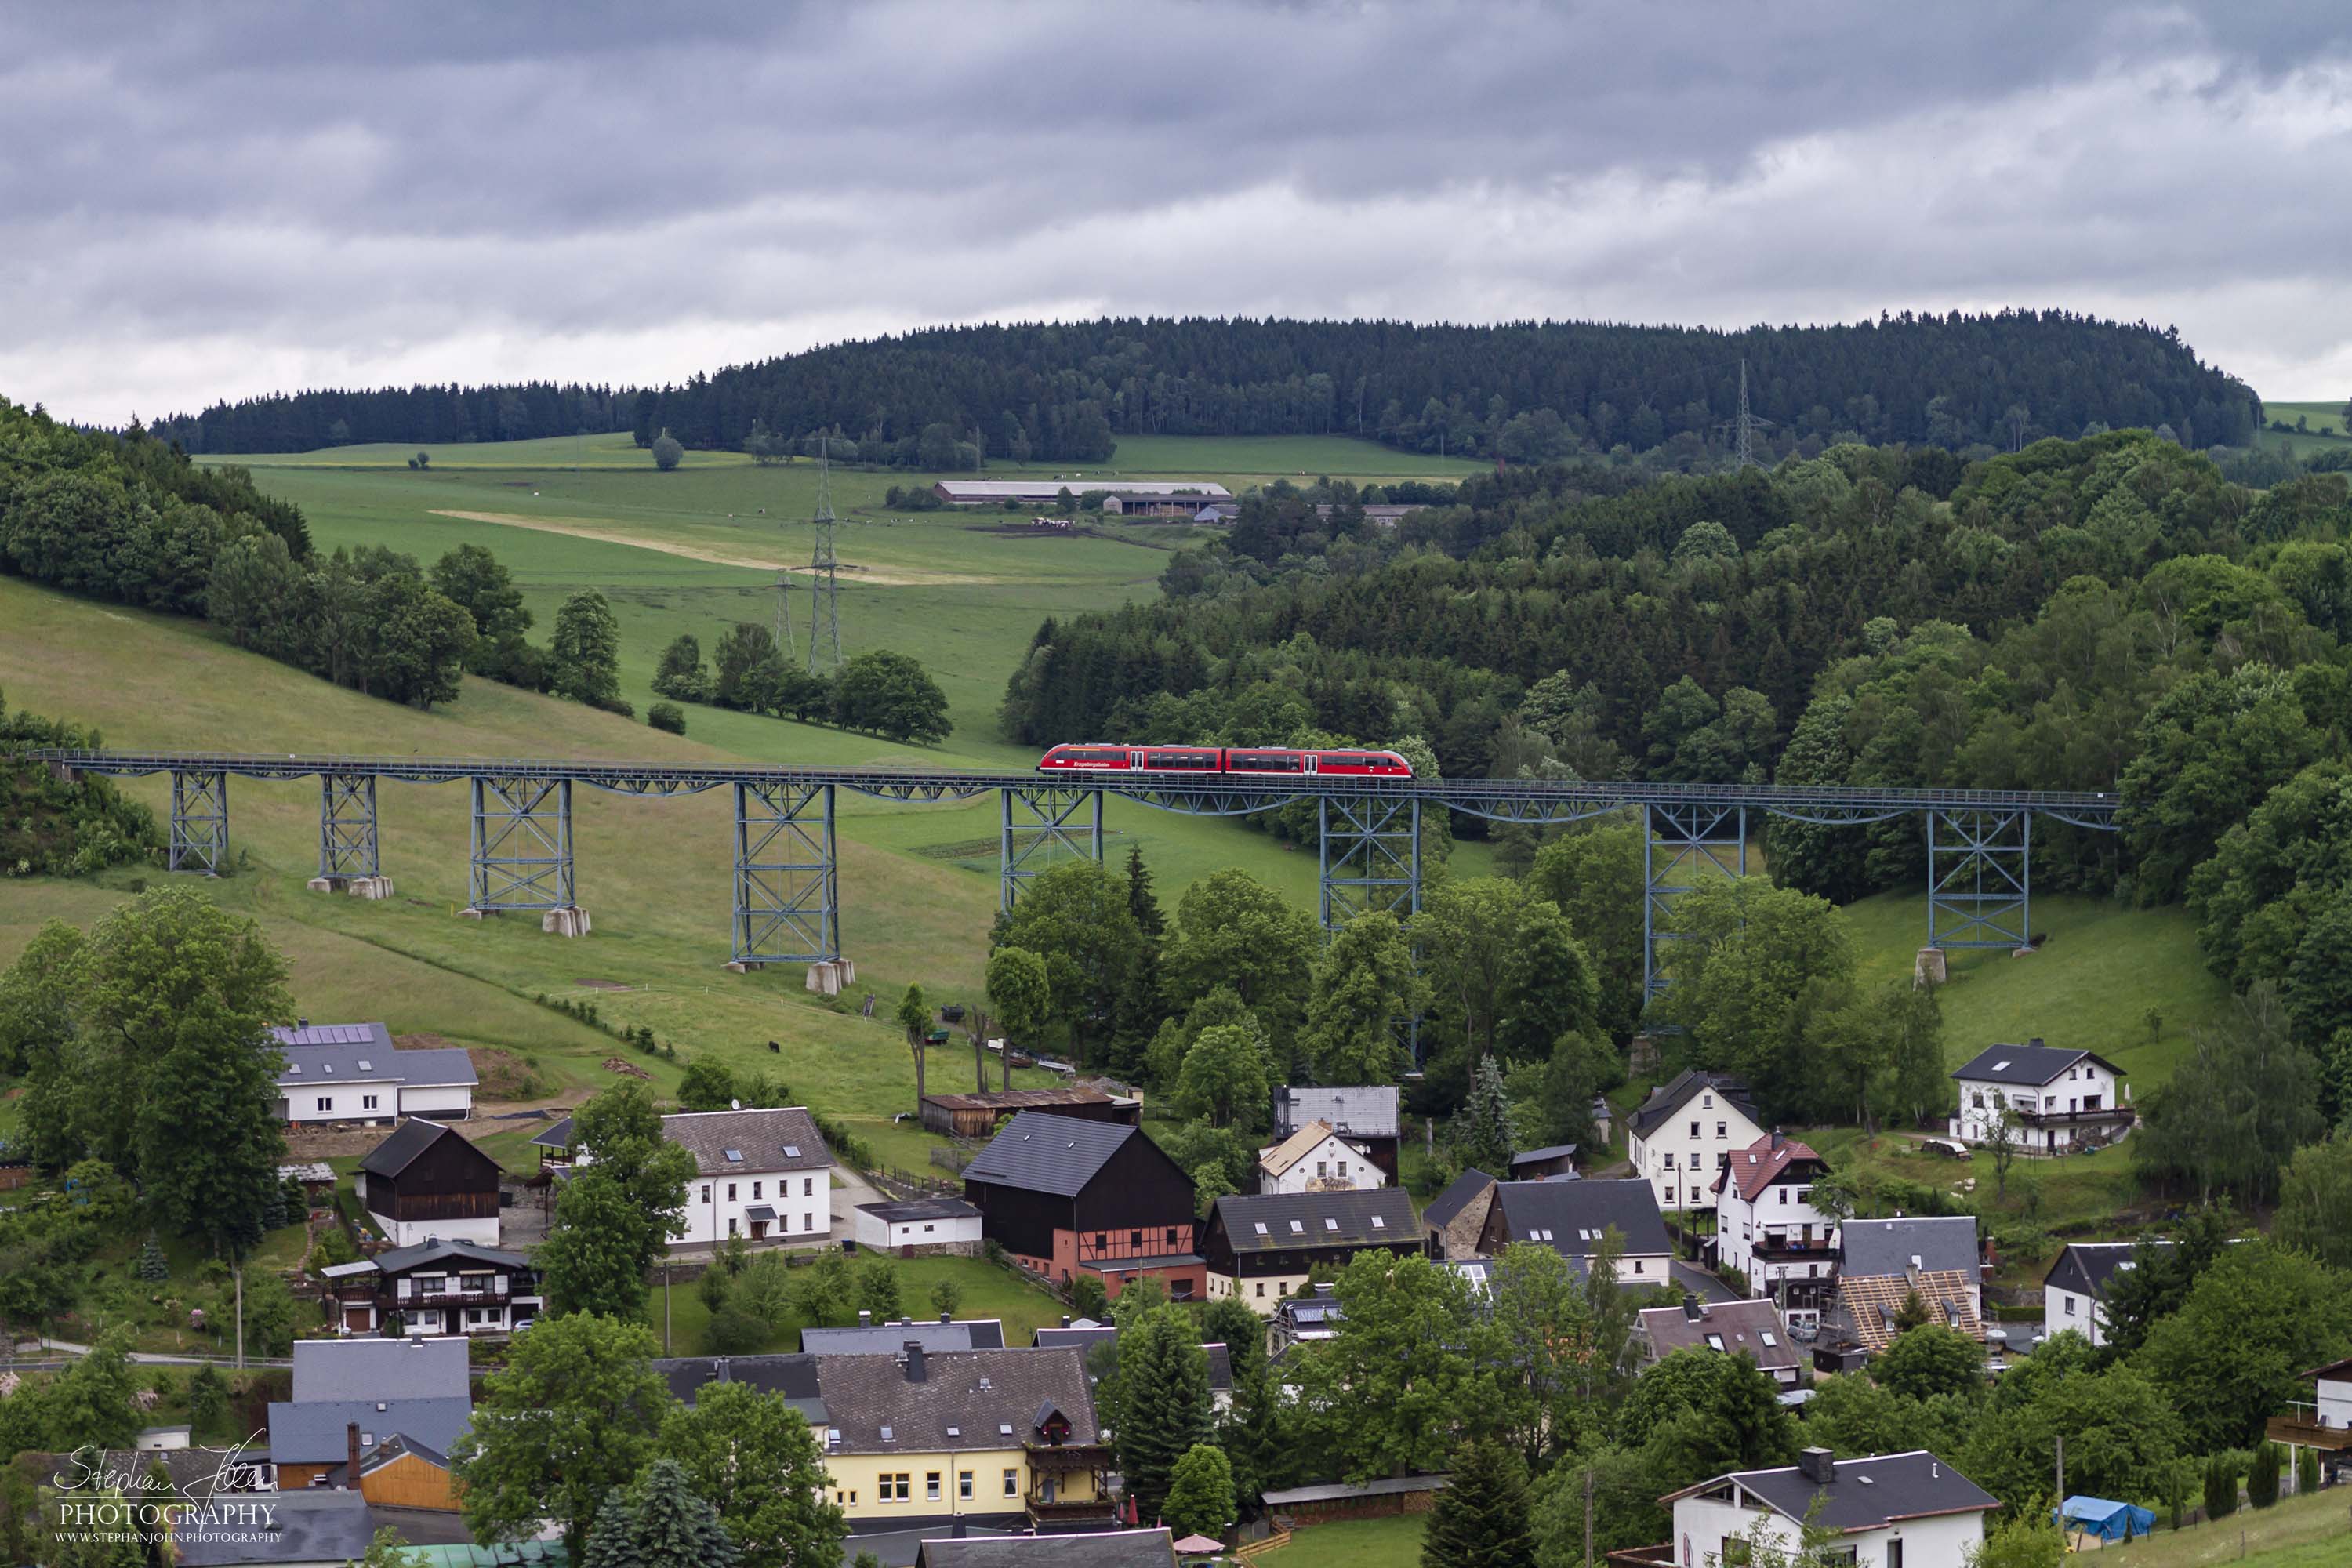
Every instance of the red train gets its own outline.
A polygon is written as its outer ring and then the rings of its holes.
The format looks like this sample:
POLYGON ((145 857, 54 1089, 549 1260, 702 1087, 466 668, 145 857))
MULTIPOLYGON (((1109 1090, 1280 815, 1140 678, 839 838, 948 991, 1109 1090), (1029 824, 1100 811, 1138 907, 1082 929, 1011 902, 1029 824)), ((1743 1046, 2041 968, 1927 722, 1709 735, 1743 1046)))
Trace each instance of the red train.
POLYGON ((1038 762, 1039 772, 1080 771, 1111 771, 1163 773, 1317 774, 1354 777, 1412 778, 1412 764, 1395 752, 1358 749, 1313 751, 1284 748, 1225 748, 1193 746, 1128 746, 1102 743, 1054 746, 1038 762))

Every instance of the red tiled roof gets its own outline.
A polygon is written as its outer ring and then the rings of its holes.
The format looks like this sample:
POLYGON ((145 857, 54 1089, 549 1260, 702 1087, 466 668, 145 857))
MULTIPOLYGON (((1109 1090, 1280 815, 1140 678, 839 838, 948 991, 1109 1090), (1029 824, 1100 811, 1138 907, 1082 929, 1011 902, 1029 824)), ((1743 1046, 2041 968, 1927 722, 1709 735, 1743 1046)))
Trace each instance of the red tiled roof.
MULTIPOLYGON (((1750 1203, 1795 1160, 1820 1160, 1820 1155, 1801 1142, 1784 1139, 1775 1150, 1772 1135, 1768 1134, 1746 1150, 1733 1154, 1726 1173, 1742 1199, 1750 1203)), ((1715 1190, 1722 1191, 1723 1178, 1719 1178, 1715 1190)))

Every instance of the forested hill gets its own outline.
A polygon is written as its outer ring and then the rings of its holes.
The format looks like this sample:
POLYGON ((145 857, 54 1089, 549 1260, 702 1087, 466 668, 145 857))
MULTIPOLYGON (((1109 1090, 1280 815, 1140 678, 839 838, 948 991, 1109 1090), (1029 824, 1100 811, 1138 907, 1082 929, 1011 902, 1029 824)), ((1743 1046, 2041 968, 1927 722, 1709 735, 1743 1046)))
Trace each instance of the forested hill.
POLYGON ((1104 462, 1121 435, 1359 434, 1409 449, 1531 462, 1623 448, 1694 460, 1724 448, 1738 405, 1741 359, 1770 456, 1808 438, 2008 449, 2043 436, 2075 437, 2095 427, 2168 426, 2188 447, 2244 444, 2259 418, 2259 402, 2244 384, 2200 362, 2174 332, 2054 310, 1886 317, 1849 325, 1714 330, 1572 322, 1418 326, 1403 322, 1161 319, 944 328, 817 349, 631 395, 545 387, 310 393, 225 405, 154 427, 192 450, 226 452, 327 446, 345 441, 515 438, 633 426, 641 444, 666 429, 689 447, 738 449, 760 428, 789 439, 824 429, 847 439, 863 460, 939 467, 982 458, 1104 462))

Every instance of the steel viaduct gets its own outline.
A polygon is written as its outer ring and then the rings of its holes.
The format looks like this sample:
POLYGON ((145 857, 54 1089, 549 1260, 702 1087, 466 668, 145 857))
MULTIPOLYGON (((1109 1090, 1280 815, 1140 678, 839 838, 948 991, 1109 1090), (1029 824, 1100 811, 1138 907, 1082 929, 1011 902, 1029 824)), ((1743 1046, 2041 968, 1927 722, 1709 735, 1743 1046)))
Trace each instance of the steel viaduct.
POLYGON ((1091 774, 1077 780, 1033 773, 550 760, 51 750, 35 754, 59 769, 113 776, 171 775, 169 868, 209 875, 225 863, 229 843, 228 780, 320 780, 319 881, 334 889, 378 878, 377 783, 464 784, 471 795, 468 913, 578 911, 571 824, 575 785, 643 797, 691 795, 726 786, 733 791, 733 963, 747 967, 840 958, 835 806, 839 790, 909 803, 1000 796, 1000 901, 1009 909, 1026 882, 1065 853, 1102 859, 1104 795, 1194 816, 1244 816, 1313 800, 1320 840, 1320 921, 1327 931, 1370 909, 1410 915, 1421 907, 1420 826, 1425 806, 1507 824, 1559 825, 1633 807, 1643 821, 1645 984, 1650 994, 1664 987, 1662 946, 1676 939, 1671 903, 1699 874, 1744 875, 1751 813, 1839 826, 1922 817, 1927 854, 1929 949, 2018 948, 2030 940, 2032 826, 2037 816, 2101 832, 2115 830, 2116 794, 1793 785, 1091 774))

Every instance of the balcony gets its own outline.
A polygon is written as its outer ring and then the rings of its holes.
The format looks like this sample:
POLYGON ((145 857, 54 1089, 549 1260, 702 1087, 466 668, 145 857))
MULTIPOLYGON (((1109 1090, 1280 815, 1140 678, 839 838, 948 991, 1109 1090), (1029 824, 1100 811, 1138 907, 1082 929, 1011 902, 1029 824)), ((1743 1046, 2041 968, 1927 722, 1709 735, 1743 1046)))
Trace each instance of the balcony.
POLYGON ((2039 1128, 2074 1125, 2110 1125, 2127 1126, 2137 1121, 2137 1111, 2128 1105, 2072 1111, 2017 1110, 2016 1114, 2020 1122, 2027 1127, 2039 1128))
POLYGON ((428 1292, 404 1293, 397 1296, 394 1304, 402 1310, 449 1306, 488 1306, 504 1305, 515 1299, 506 1289, 495 1288, 485 1289, 446 1289, 428 1292))
POLYGON ((1836 1247, 1828 1240, 1803 1241, 1768 1235, 1754 1242, 1752 1253, 1759 1260, 1771 1262, 1832 1262, 1836 1256, 1836 1247))
POLYGON ((2352 1426, 2330 1426, 2320 1425, 2314 1408, 2306 1404, 2296 1404, 2289 1414, 2272 1417, 2266 1422, 2266 1436, 2269 1441, 2338 1453, 2352 1451, 2352 1426))
POLYGON ((1113 1503, 1101 1498, 1085 1500, 1045 1500, 1033 1492, 1024 1501, 1033 1528, 1044 1528, 1099 1521, 1106 1524, 1113 1518, 1113 1503))

